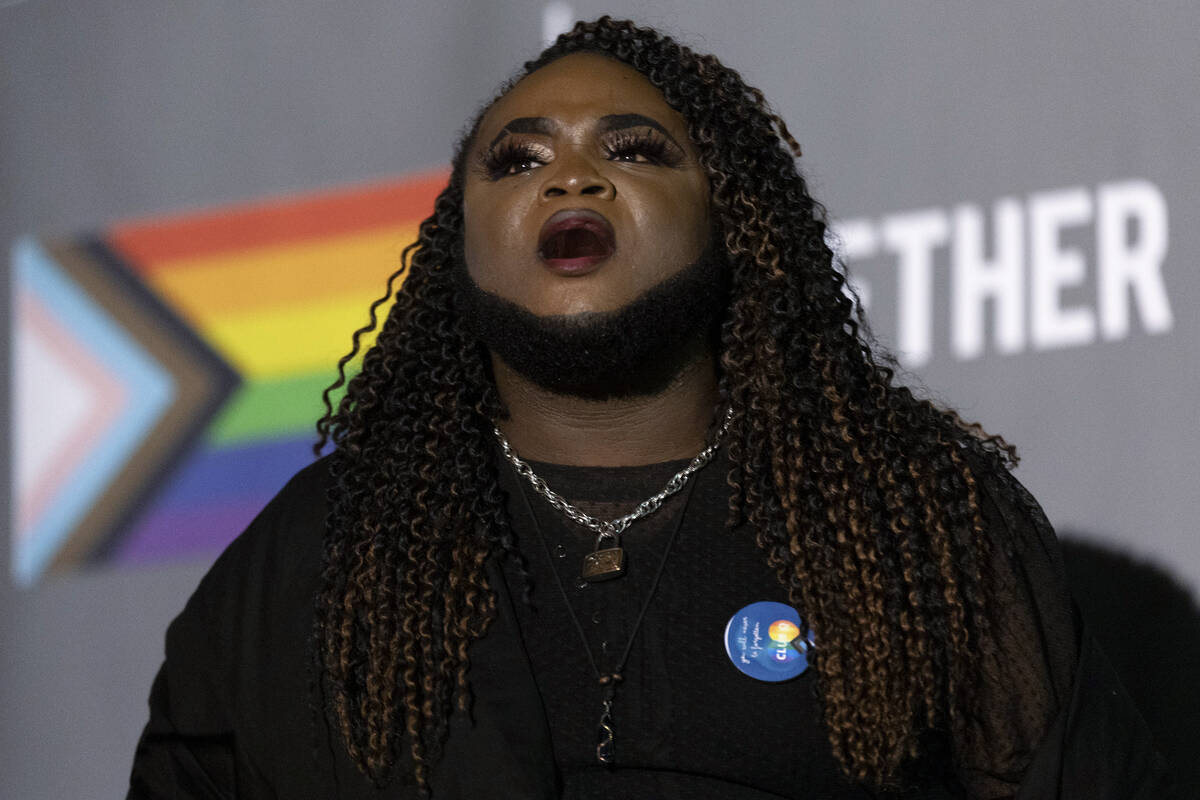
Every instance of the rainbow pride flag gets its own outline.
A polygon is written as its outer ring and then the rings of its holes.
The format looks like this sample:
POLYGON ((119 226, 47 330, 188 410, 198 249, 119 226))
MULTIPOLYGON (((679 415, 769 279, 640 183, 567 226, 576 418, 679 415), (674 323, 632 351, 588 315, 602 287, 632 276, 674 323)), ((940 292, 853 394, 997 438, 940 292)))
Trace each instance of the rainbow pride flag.
POLYGON ((18 583, 31 584, 48 570, 91 562, 145 563, 211 556, 236 536, 293 473, 312 460, 313 425, 322 412, 321 391, 334 380, 336 362, 349 348, 352 332, 367 322, 369 303, 378 298, 449 176, 441 170, 373 184, 216 209, 119 223, 99 233, 62 240, 22 239, 14 248, 14 454, 13 573, 18 583))

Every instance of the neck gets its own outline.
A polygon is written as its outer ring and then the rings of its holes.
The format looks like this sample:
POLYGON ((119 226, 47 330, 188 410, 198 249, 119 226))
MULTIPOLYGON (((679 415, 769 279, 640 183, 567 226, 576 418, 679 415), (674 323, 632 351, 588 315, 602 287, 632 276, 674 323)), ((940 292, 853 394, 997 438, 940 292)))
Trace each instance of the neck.
POLYGON ((578 466, 631 466, 693 457, 704 448, 706 435, 711 425, 718 396, 715 361, 708 353, 685 366, 664 391, 654 395, 596 401, 553 393, 526 380, 493 355, 492 360, 497 389, 510 414, 499 426, 521 458, 578 466))

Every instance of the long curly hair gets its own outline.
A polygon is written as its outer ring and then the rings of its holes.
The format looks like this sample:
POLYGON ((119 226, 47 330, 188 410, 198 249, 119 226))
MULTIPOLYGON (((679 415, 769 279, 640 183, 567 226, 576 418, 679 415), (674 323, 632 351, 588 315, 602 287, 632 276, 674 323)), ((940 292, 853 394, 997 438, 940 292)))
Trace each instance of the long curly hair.
MULTIPOLYGON (((799 148, 783 121, 736 71, 653 30, 606 17, 577 25, 522 69, 521 77, 570 53, 598 51, 643 74, 684 117, 710 181, 714 233, 727 252, 731 298, 720 332, 720 392, 731 415, 728 433, 730 525, 748 524, 769 564, 818 640, 812 657, 831 749, 849 778, 879 786, 891 785, 921 752, 928 731, 968 738, 972 680, 987 642, 988 550, 972 463, 1011 464, 1016 456, 1007 444, 895 383, 892 366, 874 353, 826 240, 825 214, 795 166, 799 148)), ((330 507, 315 622, 315 654, 328 715, 356 764, 373 780, 384 783, 403 759, 409 778, 425 789, 453 711, 469 706, 468 646, 487 631, 497 605, 483 568, 488 557, 516 555, 498 477, 491 426, 503 411, 484 352, 456 315, 454 270, 462 257, 463 181, 477 120, 456 149, 451 178, 387 286, 327 392, 316 452, 332 441, 330 507), (357 374, 347 381, 348 368, 386 300, 393 303, 357 374), (344 387, 344 395, 334 409, 330 397, 344 387)))

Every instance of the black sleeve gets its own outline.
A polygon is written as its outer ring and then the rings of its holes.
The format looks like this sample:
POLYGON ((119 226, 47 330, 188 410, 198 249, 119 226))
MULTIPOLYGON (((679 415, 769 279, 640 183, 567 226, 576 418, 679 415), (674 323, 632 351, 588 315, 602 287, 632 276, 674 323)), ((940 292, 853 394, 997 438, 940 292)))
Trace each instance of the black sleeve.
POLYGON ((318 462, 295 476, 217 560, 166 633, 166 656, 149 695, 149 720, 138 743, 130 780, 128 798, 242 798, 275 797, 281 793, 272 775, 311 770, 314 737, 308 679, 307 646, 325 516, 323 462, 318 462))
POLYGON ((974 745, 958 750, 959 776, 973 798, 1086 798, 1090 800, 1172 797, 1163 760, 1153 747, 1147 727, 1093 638, 1083 629, 1068 593, 1061 551, 1053 531, 1040 506, 1008 471, 973 464, 984 522, 991 549, 992 595, 989 622, 991 647, 984 648, 972 718, 974 745))

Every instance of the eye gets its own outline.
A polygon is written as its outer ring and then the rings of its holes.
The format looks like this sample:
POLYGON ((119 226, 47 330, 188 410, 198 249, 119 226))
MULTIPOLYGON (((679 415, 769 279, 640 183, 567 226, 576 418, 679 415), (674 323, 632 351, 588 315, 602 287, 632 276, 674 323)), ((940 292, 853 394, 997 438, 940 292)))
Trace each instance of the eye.
POLYGON ((609 160, 627 163, 643 163, 666 166, 677 166, 682 160, 683 156, 673 144, 659 134, 650 129, 638 131, 626 130, 613 133, 604 140, 602 145, 606 156, 609 160))
POLYGON ((480 157, 480 166, 490 180, 496 180, 509 176, 528 172, 547 163, 553 158, 548 148, 534 142, 515 140, 507 137, 480 157))

